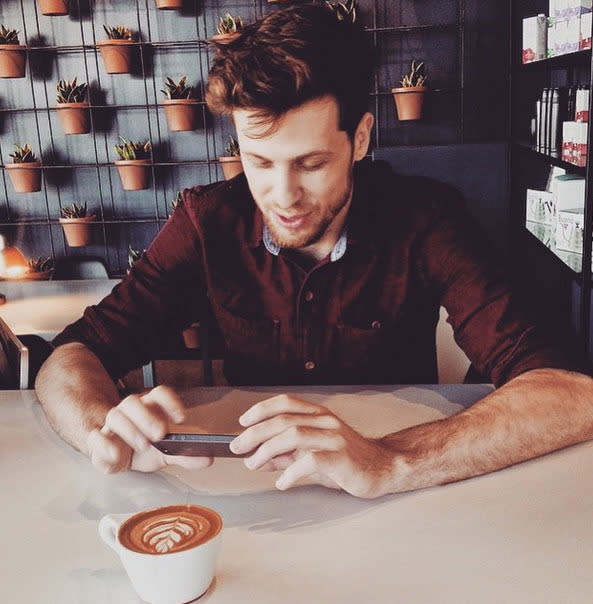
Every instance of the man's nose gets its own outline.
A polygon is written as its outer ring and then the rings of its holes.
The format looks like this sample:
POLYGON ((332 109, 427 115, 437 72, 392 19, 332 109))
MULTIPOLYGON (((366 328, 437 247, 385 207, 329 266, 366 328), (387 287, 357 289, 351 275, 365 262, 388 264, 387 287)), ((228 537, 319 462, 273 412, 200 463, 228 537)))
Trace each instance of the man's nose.
POLYGON ((287 208, 300 201, 302 193, 302 189, 299 177, 293 170, 287 169, 279 169, 275 175, 274 188, 274 198, 277 205, 283 208, 287 208))

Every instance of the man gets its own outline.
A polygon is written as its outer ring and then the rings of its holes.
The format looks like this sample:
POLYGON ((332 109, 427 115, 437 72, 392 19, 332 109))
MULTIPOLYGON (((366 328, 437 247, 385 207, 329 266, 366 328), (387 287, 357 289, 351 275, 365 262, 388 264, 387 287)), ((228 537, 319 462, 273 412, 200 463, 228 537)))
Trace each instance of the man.
POLYGON ((283 469, 276 486, 285 490, 303 479, 369 497, 445 483, 489 472, 593 437, 593 383, 551 341, 526 319, 475 227, 451 190, 426 179, 397 177, 384 167, 365 162, 374 120, 367 107, 371 61, 366 37, 357 26, 338 20, 325 7, 301 5, 278 11, 247 28, 238 39, 218 49, 210 74, 207 97, 211 109, 231 116, 237 131, 245 174, 223 184, 185 190, 183 202, 131 273, 113 293, 55 339, 57 347, 40 372, 35 386, 53 428, 107 473, 130 469, 152 471, 172 462, 200 469, 212 459, 167 458, 149 444, 163 436, 169 423, 183 420, 183 405, 173 392, 165 387, 120 401, 113 379, 149 359, 164 336, 199 319, 200 301, 207 295, 226 343, 225 373, 234 384, 417 383, 436 382, 434 335, 439 305, 447 307, 457 339, 480 372, 486 373, 500 388, 459 415, 374 439, 364 438, 323 407, 285 394, 260 402, 239 418, 245 429, 230 446, 237 453, 252 452, 245 462, 251 469, 283 469))

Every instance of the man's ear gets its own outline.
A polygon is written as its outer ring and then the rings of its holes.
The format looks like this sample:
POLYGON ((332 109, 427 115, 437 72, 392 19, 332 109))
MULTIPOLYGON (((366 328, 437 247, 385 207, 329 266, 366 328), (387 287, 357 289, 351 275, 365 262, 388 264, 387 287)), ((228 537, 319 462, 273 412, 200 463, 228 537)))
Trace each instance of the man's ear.
POLYGON ((361 118, 354 134, 353 147, 353 161, 360 161, 367 153, 370 142, 371 132, 374 122, 374 117, 370 112, 366 112, 361 118))

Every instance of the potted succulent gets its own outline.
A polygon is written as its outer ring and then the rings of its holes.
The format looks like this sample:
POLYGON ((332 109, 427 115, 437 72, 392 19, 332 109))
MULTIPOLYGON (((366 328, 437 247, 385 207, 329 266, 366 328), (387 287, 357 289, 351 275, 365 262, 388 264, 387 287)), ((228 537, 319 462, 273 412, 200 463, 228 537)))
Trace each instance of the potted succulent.
POLYGON ((357 13, 356 11, 357 9, 355 0, 346 0, 346 2, 335 2, 326 0, 326 4, 335 14, 339 21, 344 20, 353 23, 356 21, 357 13))
POLYGON ((51 16, 68 15, 68 0, 38 0, 39 6, 43 15, 51 16))
POLYGON ((129 274, 132 268, 135 263, 146 251, 146 249, 141 249, 133 248, 130 243, 128 247, 128 252, 127 259, 128 265, 126 270, 126 274, 129 274))
POLYGON ((30 147, 28 143, 23 146, 15 145, 15 152, 8 155, 13 158, 12 162, 5 165, 16 192, 36 192, 41 190, 41 164, 30 147))
POLYGON ((131 30, 123 25, 111 26, 104 25, 103 27, 108 37, 106 40, 101 40, 97 42, 103 59, 106 72, 112 74, 129 73, 131 69, 132 57, 132 52, 134 45, 134 38, 131 30))
POLYGON ((427 79, 427 75, 424 62, 417 62, 412 60, 410 72, 404 76, 401 82, 402 87, 392 88, 392 92, 397 109, 398 118, 402 121, 407 120, 416 120, 421 118, 424 98, 427 89, 426 85, 427 79))
POLYGON ((240 151, 238 142, 231 136, 229 136, 229 140, 225 146, 225 151, 226 155, 218 158, 221 167, 226 180, 228 180, 232 178, 243 171, 243 168, 240 157, 240 151))
POLYGON ((163 104, 168 125, 171 131, 185 131, 194 130, 196 126, 196 112, 197 100, 192 96, 193 88, 186 85, 186 76, 183 76, 177 83, 168 76, 165 82, 165 89, 161 89, 166 98, 162 103, 163 104))
POLYGON ((72 205, 61 208, 59 221, 63 228, 67 243, 71 247, 80 247, 88 245, 91 240, 91 222, 95 221, 96 215, 89 215, 86 203, 80 204, 73 203, 72 205))
POLYGON ((26 55, 26 46, 19 44, 18 31, 13 29, 7 29, 3 24, 0 28, 0 78, 17 78, 24 77, 25 73, 26 55))
POLYGON ((128 141, 120 136, 121 143, 115 145, 115 149, 121 160, 115 161, 121 180, 122 184, 124 190, 140 190, 148 188, 151 153, 151 144, 148 140, 144 143, 128 141))
POLYGON ((183 7, 183 0, 156 0, 156 4, 158 9, 163 9, 167 10, 174 9, 178 9, 183 7))
POLYGON ((57 83, 57 112, 60 123, 65 134, 82 134, 90 132, 89 110, 88 112, 89 103, 86 99, 88 86, 87 83, 78 84, 76 76, 70 81, 62 79, 57 83))
POLYGON ((30 280, 49 280, 52 274, 54 265, 52 258, 46 257, 40 257, 38 258, 33 258, 28 260, 27 265, 27 271, 24 276, 25 279, 30 280))
POLYGON ((217 28, 218 33, 212 36, 212 40, 224 44, 229 42, 238 36, 243 28, 243 19, 239 16, 232 16, 228 11, 224 16, 220 18, 217 28))

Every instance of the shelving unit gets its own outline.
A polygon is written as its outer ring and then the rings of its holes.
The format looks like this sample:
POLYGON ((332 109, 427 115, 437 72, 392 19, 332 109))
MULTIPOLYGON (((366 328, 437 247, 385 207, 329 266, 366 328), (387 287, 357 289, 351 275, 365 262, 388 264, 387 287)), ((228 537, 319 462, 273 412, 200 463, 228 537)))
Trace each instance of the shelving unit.
MULTIPOLYGON (((583 85, 591 86, 593 63, 591 49, 558 56, 527 64, 521 64, 522 19, 540 13, 547 14, 548 2, 544 0, 511 0, 510 5, 510 58, 510 130, 511 248, 518 279, 522 279, 527 287, 533 287, 540 302, 543 296, 546 300, 547 311, 551 314, 570 317, 571 326, 577 333, 585 350, 591 355, 591 253, 593 210, 593 165, 590 159, 593 148, 591 125, 588 130, 588 155, 586 168, 564 161, 556 155, 538 152, 529 141, 529 127, 531 118, 535 113, 535 100, 544 87, 583 85), (586 178, 583 246, 581 255, 555 249, 553 239, 532 226, 525 225, 526 188, 544 189, 551 166, 563 168, 568 173, 586 178)), ((589 113, 592 117, 593 95, 590 95, 589 113)))

